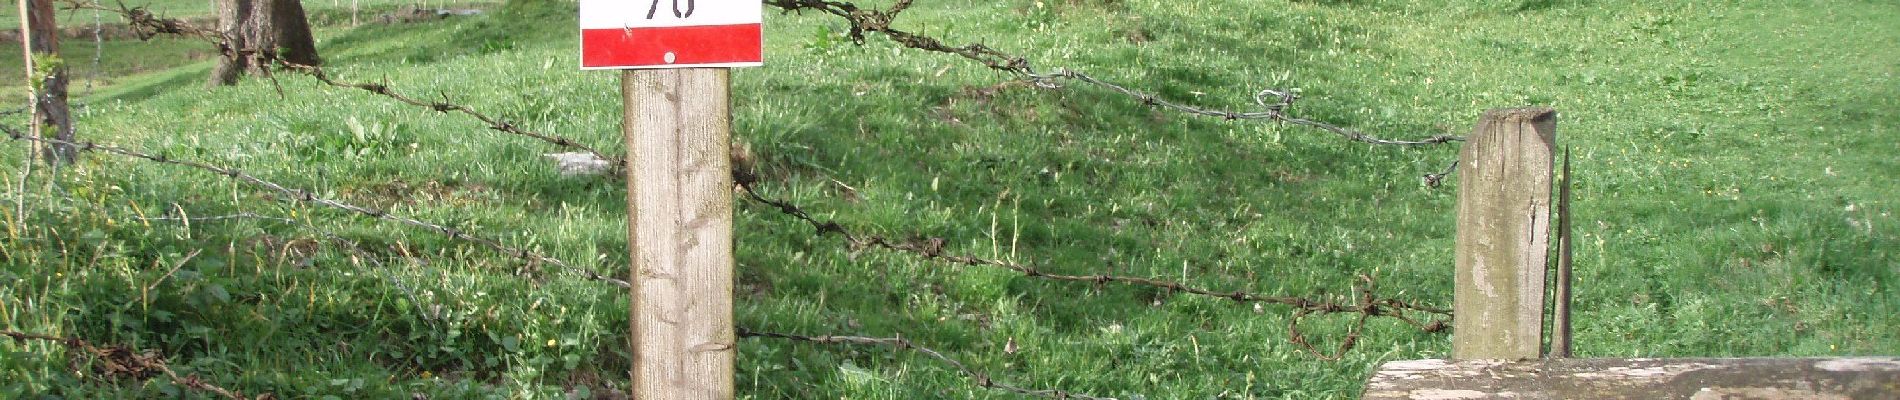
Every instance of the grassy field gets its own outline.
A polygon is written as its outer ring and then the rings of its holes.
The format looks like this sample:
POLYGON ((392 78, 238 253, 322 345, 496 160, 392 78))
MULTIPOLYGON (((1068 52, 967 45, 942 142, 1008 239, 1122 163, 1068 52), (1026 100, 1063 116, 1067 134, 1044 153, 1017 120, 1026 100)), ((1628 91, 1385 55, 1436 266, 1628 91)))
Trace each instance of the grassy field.
MULTIPOLYGON (((89 36, 75 38, 61 38, 61 53, 72 77, 72 97, 88 96, 90 87, 112 85, 116 81, 187 66, 204 61, 216 55, 216 49, 197 40, 166 37, 157 37, 147 41, 89 36)), ((488 8, 497 4, 492 1, 463 2, 387 0, 359 0, 352 3, 318 1, 305 3, 307 15, 319 37, 334 36, 360 25, 381 23, 380 17, 403 7, 488 8)), ((208 1, 156 0, 122 3, 131 7, 142 7, 159 16, 208 24, 213 12, 208 1)), ((93 10, 77 11, 61 11, 56 18, 64 28, 124 25, 114 13, 93 10)), ((8 104, 24 102, 26 87, 24 79, 11 79, 0 82, 0 98, 8 104)), ((22 71, 22 59, 18 51, 0 52, 0 71, 22 71)), ((0 25, 17 30, 19 12, 17 7, 0 7, 0 25)), ((101 2, 112 6, 120 4, 101 2)))
MULTIPOLYGON (((1488 108, 1544 104, 1561 110, 1560 144, 1574 151, 1577 180, 1577 351, 1586 357, 1900 355, 1900 202, 1900 24, 1900 6, 1888 2, 1452 0, 1316 1, 920 1, 897 25, 956 43, 977 42, 1196 104, 1245 109, 1258 89, 1297 87, 1305 94, 1295 113, 1397 138, 1462 133, 1488 108)), ((1455 160, 1456 147, 1369 147, 1306 128, 1173 115, 1087 85, 1040 91, 960 58, 905 49, 877 36, 856 47, 833 16, 768 13, 767 66, 733 73, 735 138, 756 152, 765 190, 855 229, 898 237, 943 237, 948 251, 1029 262, 1055 272, 1156 276, 1207 286, 1300 296, 1346 296, 1359 273, 1375 276, 1386 294, 1449 307, 1455 183, 1432 189, 1418 178, 1455 160)), ((548 398, 625 386, 625 293, 563 274, 524 280, 518 261, 428 232, 295 204, 215 175, 96 154, 55 176, 37 167, 21 191, 23 143, 13 142, 0 162, 0 329, 66 335, 163 351, 174 368, 231 388, 287 398, 548 398), (162 216, 212 217, 244 213, 292 219, 152 220, 162 216), (348 238, 372 256, 358 256, 328 236, 348 238)), ((854 252, 765 206, 736 205, 739 324, 768 331, 901 336, 941 350, 1002 381, 1130 399, 1351 398, 1378 362, 1446 356, 1451 338, 1380 319, 1341 361, 1321 361, 1298 350, 1285 335, 1288 310, 1112 285, 1066 284, 874 251, 854 252)), ((626 270, 624 191, 614 180, 562 177, 538 155, 558 148, 485 130, 480 124, 293 77, 216 90, 199 87, 209 62, 185 60, 165 69, 106 79, 77 116, 81 136, 226 165, 327 196, 455 226, 603 272, 626 270)), ((525 126, 617 150, 620 109, 615 73, 576 71, 573 4, 523 1, 485 16, 415 24, 324 28, 320 46, 333 74, 347 80, 382 81, 420 98, 441 94, 525 126)), ((887 350, 748 339, 740 344, 738 382, 742 398, 1005 398, 924 357, 887 350)), ((163 380, 114 380, 71 365, 68 353, 46 343, 0 341, 0 398, 168 397, 185 390, 163 380)), ((1303 324, 1321 347, 1337 343, 1350 321, 1342 316, 1303 324)), ((116 42, 107 51, 159 56, 116 42)))

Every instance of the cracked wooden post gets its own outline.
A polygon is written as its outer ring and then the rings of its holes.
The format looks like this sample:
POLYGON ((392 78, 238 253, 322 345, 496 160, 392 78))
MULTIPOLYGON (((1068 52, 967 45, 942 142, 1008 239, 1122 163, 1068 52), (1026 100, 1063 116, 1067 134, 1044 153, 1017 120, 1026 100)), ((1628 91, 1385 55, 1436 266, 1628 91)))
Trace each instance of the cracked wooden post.
POLYGON ((733 255, 730 155, 729 74, 722 68, 623 70, 621 84, 626 107, 623 126, 628 154, 625 172, 627 178, 631 267, 632 397, 638 399, 733 399, 735 336, 732 313, 733 255))
MULTIPOLYGON (((1456 316, 1452 359, 1387 361, 1368 379, 1362 400, 1442 400, 1675 399, 1696 400, 1737 399, 1789 400, 1802 399, 1900 399, 1900 357, 1795 358, 1570 359, 1564 335, 1553 335, 1554 358, 1540 359, 1547 262, 1551 241, 1549 236, 1556 112, 1546 108, 1494 109, 1483 116, 1461 152, 1454 311, 1456 316)), ((1567 329, 1560 318, 1556 330, 1567 329)), ((1567 182, 1563 204, 1569 199, 1567 182)))
POLYGON ((1550 242, 1551 188, 1556 112, 1548 108, 1494 109, 1485 113, 1460 152, 1459 191, 1455 251, 1454 340, 1452 356, 1457 359, 1529 359, 1539 357, 1542 344, 1546 272, 1550 242))

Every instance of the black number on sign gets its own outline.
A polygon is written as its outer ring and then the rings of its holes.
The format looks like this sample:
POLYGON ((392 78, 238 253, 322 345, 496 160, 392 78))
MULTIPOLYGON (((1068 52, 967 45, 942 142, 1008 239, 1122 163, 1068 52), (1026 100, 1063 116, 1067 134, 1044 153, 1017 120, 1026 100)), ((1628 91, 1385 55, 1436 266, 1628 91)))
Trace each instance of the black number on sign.
MULTIPOLYGON (((680 0, 673 0, 673 12, 676 18, 686 18, 691 17, 695 9, 695 0, 685 0, 686 8, 682 11, 680 8, 680 0)), ((648 19, 654 19, 660 0, 653 0, 652 4, 646 17, 648 19)))

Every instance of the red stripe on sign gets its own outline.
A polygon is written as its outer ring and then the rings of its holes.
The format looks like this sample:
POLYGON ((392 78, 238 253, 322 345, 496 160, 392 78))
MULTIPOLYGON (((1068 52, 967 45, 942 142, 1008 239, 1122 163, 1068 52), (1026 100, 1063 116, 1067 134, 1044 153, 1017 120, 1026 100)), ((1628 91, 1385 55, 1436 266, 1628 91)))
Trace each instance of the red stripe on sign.
POLYGON ((581 40, 583 67, 598 68, 605 67, 762 62, 762 28, 760 24, 742 24, 736 25, 694 26, 653 28, 640 28, 582 29, 581 40))

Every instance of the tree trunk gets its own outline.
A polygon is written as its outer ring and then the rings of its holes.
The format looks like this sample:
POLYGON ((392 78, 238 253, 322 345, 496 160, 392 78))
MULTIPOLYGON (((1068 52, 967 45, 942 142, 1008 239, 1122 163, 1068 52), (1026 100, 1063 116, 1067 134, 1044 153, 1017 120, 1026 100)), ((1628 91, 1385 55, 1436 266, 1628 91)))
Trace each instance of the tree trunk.
POLYGON ((246 74, 267 75, 271 64, 278 61, 302 65, 319 65, 320 61, 305 13, 299 0, 216 0, 219 30, 225 33, 227 40, 220 49, 222 56, 207 82, 207 87, 235 84, 240 77, 246 74))
MULTIPOLYGON (((53 0, 20 0, 22 20, 22 39, 28 82, 31 88, 34 121, 32 134, 44 137, 40 132, 49 127, 53 129, 55 138, 69 142, 75 140, 67 100, 68 75, 64 63, 58 55, 58 30, 55 19, 53 0)), ((71 144, 54 144, 49 146, 39 145, 48 163, 72 162, 77 156, 71 144)))

